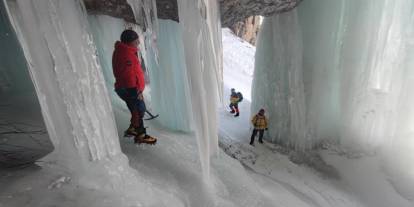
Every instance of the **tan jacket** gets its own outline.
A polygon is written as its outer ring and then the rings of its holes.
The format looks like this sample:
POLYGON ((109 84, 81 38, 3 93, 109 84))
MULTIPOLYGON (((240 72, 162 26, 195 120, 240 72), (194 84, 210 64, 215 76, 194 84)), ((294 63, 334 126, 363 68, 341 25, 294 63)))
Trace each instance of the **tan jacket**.
POLYGON ((230 102, 233 104, 235 104, 239 102, 239 97, 237 96, 231 96, 230 98, 230 102))
POLYGON ((264 115, 262 116, 258 114, 256 114, 252 119, 251 121, 255 129, 259 129, 262 130, 267 128, 267 120, 265 116, 264 115))

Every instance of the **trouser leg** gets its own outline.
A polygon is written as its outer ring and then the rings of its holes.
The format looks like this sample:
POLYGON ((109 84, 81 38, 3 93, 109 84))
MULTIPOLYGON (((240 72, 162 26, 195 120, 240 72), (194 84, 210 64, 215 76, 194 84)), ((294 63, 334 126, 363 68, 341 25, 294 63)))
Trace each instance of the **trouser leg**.
POLYGON ((126 104, 131 114, 130 125, 136 129, 142 127, 143 127, 143 123, 142 119, 143 115, 139 110, 138 96, 135 88, 123 88, 119 89, 116 89, 116 91, 119 96, 126 104))
POLYGON ((143 119, 146 109, 145 103, 144 100, 137 99, 136 106, 138 114, 138 125, 136 129, 137 129, 138 134, 146 134, 145 128, 144 125, 143 119))
POLYGON ((229 106, 231 110, 230 112, 233 113, 235 113, 234 105, 232 104, 233 103, 229 104, 229 106))
POLYGON ((263 130, 259 130, 259 142, 262 143, 263 143, 262 137, 263 139, 264 130, 262 129, 263 130))
POLYGON ((257 130, 255 129, 253 129, 253 132, 252 132, 250 144, 252 145, 254 142, 255 137, 257 133, 257 130))

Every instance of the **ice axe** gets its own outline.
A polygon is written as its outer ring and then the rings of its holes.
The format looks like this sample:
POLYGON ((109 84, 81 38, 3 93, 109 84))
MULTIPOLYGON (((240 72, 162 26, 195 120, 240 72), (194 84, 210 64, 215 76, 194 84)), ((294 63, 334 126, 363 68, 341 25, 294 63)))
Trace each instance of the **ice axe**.
POLYGON ((156 114, 158 115, 153 115, 152 113, 147 110, 144 111, 151 117, 144 119, 145 120, 151 120, 156 118, 160 115, 156 114))

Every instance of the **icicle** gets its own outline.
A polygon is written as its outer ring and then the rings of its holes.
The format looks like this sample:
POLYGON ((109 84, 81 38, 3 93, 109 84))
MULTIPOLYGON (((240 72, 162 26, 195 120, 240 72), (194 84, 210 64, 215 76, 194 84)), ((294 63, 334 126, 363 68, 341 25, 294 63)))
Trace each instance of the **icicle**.
POLYGON ((192 120, 195 126, 195 131, 198 142, 200 157, 204 176, 207 180, 209 176, 210 155, 216 154, 218 145, 217 130, 216 107, 218 100, 218 90, 221 86, 222 66, 220 55, 221 55, 221 44, 219 36, 221 34, 219 29, 217 5, 217 1, 198 1, 185 0, 181 1, 177 1, 178 5, 180 23, 183 28, 183 39, 185 55, 185 59, 187 67, 187 80, 190 86, 191 102, 192 120))
POLYGON ((82 168, 82 163, 101 160, 111 156, 116 156, 121 154, 111 106, 100 67, 97 62, 94 45, 89 33, 85 10, 80 1, 56 1, 46 0, 34 1, 18 0, 17 2, 9 1, 9 7, 14 26, 19 33, 19 40, 22 45, 29 67, 45 120, 49 134, 55 146, 55 153, 63 164, 72 169, 82 168))

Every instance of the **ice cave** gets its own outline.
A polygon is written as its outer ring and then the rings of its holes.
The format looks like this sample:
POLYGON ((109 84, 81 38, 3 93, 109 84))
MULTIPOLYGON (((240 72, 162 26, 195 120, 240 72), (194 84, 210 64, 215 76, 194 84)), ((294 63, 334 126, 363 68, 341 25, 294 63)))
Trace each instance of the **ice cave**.
POLYGON ((154 0, 0 0, 0 207, 40 206, 141 207, 147 206, 236 207, 410 207, 414 206, 414 95, 411 91, 414 87, 414 1, 409 0, 154 0), (135 144, 132 138, 123 136, 132 119, 127 106, 114 89, 115 75, 113 61, 114 46, 125 29, 136 31, 139 41, 137 57, 145 77, 145 89, 142 93, 147 111, 158 117, 144 117, 145 131, 158 139, 155 145, 135 144), (262 108, 268 124, 262 128, 263 142, 249 142, 257 125, 252 124, 252 119, 257 113, 262 108), (230 88, 240 91, 244 98, 238 104, 239 116, 230 113, 230 88))

